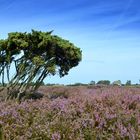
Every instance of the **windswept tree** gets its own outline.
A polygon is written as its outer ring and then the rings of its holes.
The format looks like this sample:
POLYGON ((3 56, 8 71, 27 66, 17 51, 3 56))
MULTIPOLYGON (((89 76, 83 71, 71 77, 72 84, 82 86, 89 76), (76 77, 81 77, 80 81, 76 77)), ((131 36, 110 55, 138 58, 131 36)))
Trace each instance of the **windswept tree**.
POLYGON ((18 91, 18 95, 19 97, 21 93, 26 92, 26 90, 30 88, 33 92, 37 90, 45 78, 49 75, 53 75, 57 74, 61 77, 68 74, 69 70, 73 67, 77 66, 81 60, 81 50, 78 48, 73 44, 67 40, 62 39, 62 38, 55 35, 52 35, 52 31, 50 32, 44 32, 32 30, 32 32, 30 33, 13 32, 8 34, 8 38, 4 40, 0 40, 0 71, 1 83, 4 85, 5 82, 8 82, 7 86, 7 90, 9 97, 11 94, 12 89, 17 89, 18 91), (11 67, 13 70, 13 64, 15 68, 15 73, 12 77, 11 75, 11 67), (35 83, 35 85, 30 87, 30 83, 35 83))

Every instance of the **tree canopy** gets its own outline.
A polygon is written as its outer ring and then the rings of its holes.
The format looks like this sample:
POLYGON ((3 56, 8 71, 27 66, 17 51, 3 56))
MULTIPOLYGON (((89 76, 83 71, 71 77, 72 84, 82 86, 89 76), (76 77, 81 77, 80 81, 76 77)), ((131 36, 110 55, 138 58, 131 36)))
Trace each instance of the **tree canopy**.
POLYGON ((97 82, 97 84, 110 85, 110 81, 108 80, 101 80, 97 82))
POLYGON ((60 78, 67 74, 71 68, 77 66, 81 60, 82 56, 82 52, 81 52, 80 48, 78 48, 73 44, 67 40, 63 39, 60 37, 56 35, 52 35, 52 31, 48 32, 45 32, 32 30, 32 32, 31 33, 13 32, 8 34, 8 38, 6 39, 0 40, 0 72, 1 82, 4 84, 7 80, 10 86, 10 87, 14 88, 19 82, 20 84, 19 88, 25 91, 28 87, 29 83, 34 82, 36 83, 34 87, 33 86, 33 90, 36 90, 45 78, 46 76, 51 75, 59 74, 60 78), (16 70, 15 74, 14 74, 11 79, 10 73, 11 65, 13 65, 13 63, 16 70))

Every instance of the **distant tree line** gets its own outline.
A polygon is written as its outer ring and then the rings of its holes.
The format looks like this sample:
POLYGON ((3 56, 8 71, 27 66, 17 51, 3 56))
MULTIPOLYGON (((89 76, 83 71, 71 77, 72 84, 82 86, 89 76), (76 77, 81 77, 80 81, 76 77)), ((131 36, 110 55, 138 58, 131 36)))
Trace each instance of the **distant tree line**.
POLYGON ((95 81, 92 81, 88 84, 93 85, 100 85, 98 84, 107 85, 114 85, 127 86, 136 85, 140 85, 138 83, 134 84, 132 84, 131 80, 127 80, 126 83, 122 84, 121 80, 117 80, 111 83, 111 81, 107 80, 101 80, 96 83, 95 81))
MULTIPOLYGON (((100 80, 97 82, 96 82, 92 80, 91 82, 90 80, 90 83, 85 84, 87 83, 82 83, 78 82, 73 84, 69 84, 66 86, 81 86, 96 85, 112 85, 127 86, 131 86, 140 85, 140 84, 136 83, 137 84, 132 84, 131 80, 127 80, 125 84, 122 84, 121 80, 117 80, 111 83, 111 81, 107 80, 100 80)), ((63 84, 55 83, 45 83, 43 80, 42 83, 39 84, 42 86, 65 86, 63 84)), ((30 85, 30 86, 34 86, 36 83, 35 82, 31 82, 30 85)), ((1 87, 4 86, 8 85, 6 83, 3 85, 1 82, 0 85, 1 87)), ((18 83, 19 86, 21 83, 18 83)))
POLYGON ((67 85, 70 86, 80 86, 93 85, 113 85, 124 86, 128 86, 135 85, 133 86, 138 85, 140 85, 138 83, 134 84, 132 84, 131 80, 127 80, 125 84, 122 84, 121 80, 116 80, 113 82, 112 82, 108 80, 100 80, 97 82, 96 82, 92 80, 91 82, 87 84, 83 83, 78 83, 67 85))

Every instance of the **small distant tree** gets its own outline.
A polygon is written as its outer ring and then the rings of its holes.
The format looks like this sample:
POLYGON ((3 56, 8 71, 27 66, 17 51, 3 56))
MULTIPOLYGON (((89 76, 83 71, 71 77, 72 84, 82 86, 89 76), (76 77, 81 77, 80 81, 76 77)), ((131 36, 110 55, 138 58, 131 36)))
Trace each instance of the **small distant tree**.
POLYGON ((108 80, 101 80, 97 82, 97 84, 110 85, 110 81, 108 80))
POLYGON ((44 32, 32 30, 32 32, 30 33, 13 32, 8 34, 8 38, 4 40, 0 40, 0 74, 1 82, 4 86, 5 81, 8 81, 7 87, 8 95, 10 96, 12 92, 10 92, 14 89, 18 90, 18 98, 21 93, 25 92, 30 89, 30 90, 34 92, 35 91, 39 88, 46 76, 58 74, 61 77, 68 74, 69 70, 74 67, 78 65, 81 60, 81 50, 78 48, 73 44, 67 40, 62 39, 62 38, 55 35, 52 35, 52 31, 50 32, 44 32), (16 71, 14 75, 12 77, 10 72, 12 63, 14 66, 16 71), (30 82, 31 84, 36 83, 32 86, 30 86, 30 82))
POLYGON ((91 85, 95 85, 97 83, 94 81, 92 81, 88 84, 91 85))
POLYGON ((131 85, 131 80, 127 80, 126 85, 129 86, 131 85))
POLYGON ((75 83, 71 86, 82 86, 84 84, 82 83, 75 83))
POLYGON ((111 84, 121 86, 122 84, 121 85, 121 80, 117 80, 115 81, 111 84))

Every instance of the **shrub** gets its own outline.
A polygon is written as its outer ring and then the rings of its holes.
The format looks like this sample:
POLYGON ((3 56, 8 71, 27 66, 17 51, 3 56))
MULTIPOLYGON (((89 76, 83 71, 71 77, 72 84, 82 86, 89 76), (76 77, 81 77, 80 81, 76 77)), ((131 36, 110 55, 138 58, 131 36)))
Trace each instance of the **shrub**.
POLYGON ((48 93, 48 95, 47 95, 49 99, 55 99, 59 97, 62 98, 68 98, 68 93, 64 92, 54 92, 52 93, 48 93))
POLYGON ((34 100, 43 98, 44 95, 42 93, 36 92, 32 92, 28 93, 29 92, 25 93, 25 94, 22 98, 23 100, 28 99, 34 99, 34 100))

